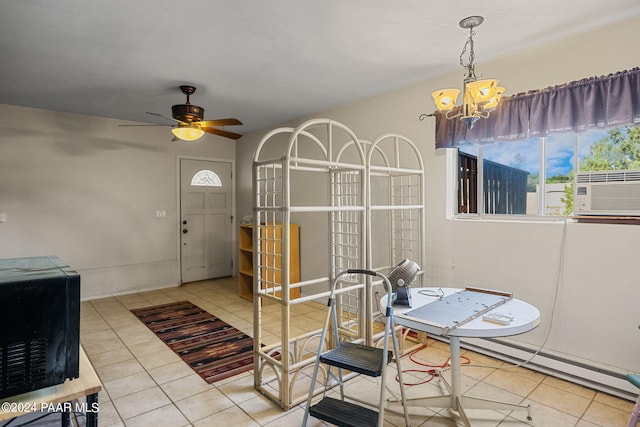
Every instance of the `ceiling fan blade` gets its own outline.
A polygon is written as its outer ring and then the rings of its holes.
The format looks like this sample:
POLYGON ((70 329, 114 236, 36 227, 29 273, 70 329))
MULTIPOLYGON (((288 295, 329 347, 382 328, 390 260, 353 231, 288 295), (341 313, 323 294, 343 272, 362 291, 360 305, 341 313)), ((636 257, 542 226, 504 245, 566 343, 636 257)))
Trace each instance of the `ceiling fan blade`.
POLYGON ((234 125, 242 125, 243 123, 239 120, 235 118, 227 118, 223 119, 209 120, 204 121, 194 122, 204 128, 205 127, 221 126, 234 125))
POLYGON ((208 133, 217 135, 236 140, 237 139, 241 137, 243 135, 212 127, 202 127, 201 129, 206 132, 208 133))
POLYGON ((175 125, 167 124, 145 124, 135 125, 121 124, 118 126, 123 127, 131 127, 150 126, 160 126, 164 127, 169 126, 173 126, 175 125))
POLYGON ((148 112, 146 112, 144 113, 160 117, 165 119, 168 120, 174 121, 183 124, 188 124, 187 122, 183 122, 183 121, 172 118, 170 118, 158 113, 148 112))

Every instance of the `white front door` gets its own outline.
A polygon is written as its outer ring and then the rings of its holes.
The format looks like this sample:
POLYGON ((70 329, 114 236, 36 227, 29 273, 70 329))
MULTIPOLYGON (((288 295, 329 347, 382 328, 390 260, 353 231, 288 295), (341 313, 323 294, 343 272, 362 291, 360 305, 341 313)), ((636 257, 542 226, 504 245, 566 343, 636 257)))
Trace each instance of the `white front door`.
POLYGON ((181 255, 181 273, 182 283, 232 275, 232 234, 231 177, 231 163, 201 160, 181 159, 180 164, 181 200, 180 217, 181 255))

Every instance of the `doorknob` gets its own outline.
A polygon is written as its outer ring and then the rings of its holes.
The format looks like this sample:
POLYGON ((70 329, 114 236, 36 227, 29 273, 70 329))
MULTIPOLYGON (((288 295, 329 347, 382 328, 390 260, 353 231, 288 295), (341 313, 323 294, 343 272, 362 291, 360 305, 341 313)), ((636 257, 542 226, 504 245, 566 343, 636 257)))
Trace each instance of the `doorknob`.
POLYGON ((187 223, 186 219, 185 221, 184 219, 182 222, 183 225, 186 225, 187 223))
POLYGON ((182 231, 183 234, 186 234, 188 231, 185 227, 182 231))

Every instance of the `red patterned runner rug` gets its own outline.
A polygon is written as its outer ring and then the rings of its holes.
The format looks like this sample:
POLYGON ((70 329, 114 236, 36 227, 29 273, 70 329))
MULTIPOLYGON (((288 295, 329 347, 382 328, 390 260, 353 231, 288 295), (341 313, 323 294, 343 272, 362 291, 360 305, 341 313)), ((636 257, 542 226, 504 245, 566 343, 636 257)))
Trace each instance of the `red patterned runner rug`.
POLYGON ((252 338, 188 301, 180 302, 130 310, 139 319, 206 381, 212 383, 252 369, 253 365, 253 342, 252 338))

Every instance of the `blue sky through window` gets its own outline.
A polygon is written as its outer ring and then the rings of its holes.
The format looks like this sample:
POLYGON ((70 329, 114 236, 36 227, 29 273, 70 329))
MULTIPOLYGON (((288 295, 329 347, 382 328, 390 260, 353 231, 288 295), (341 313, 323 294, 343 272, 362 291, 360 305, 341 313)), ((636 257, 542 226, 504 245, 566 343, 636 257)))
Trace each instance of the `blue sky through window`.
MULTIPOLYGON (((483 145, 483 157, 488 160, 525 170, 532 174, 538 174, 540 170, 540 151, 538 138, 530 138, 522 141, 502 142, 483 145)), ((552 135, 546 139, 546 178, 561 175, 568 175, 573 168, 574 148, 574 133, 562 133, 552 135)), ((579 153, 580 159, 588 155, 592 144, 608 134, 606 130, 592 130, 579 135, 579 153)), ((460 146, 460 150, 470 154, 477 155, 477 151, 474 145, 466 144, 460 146)))

